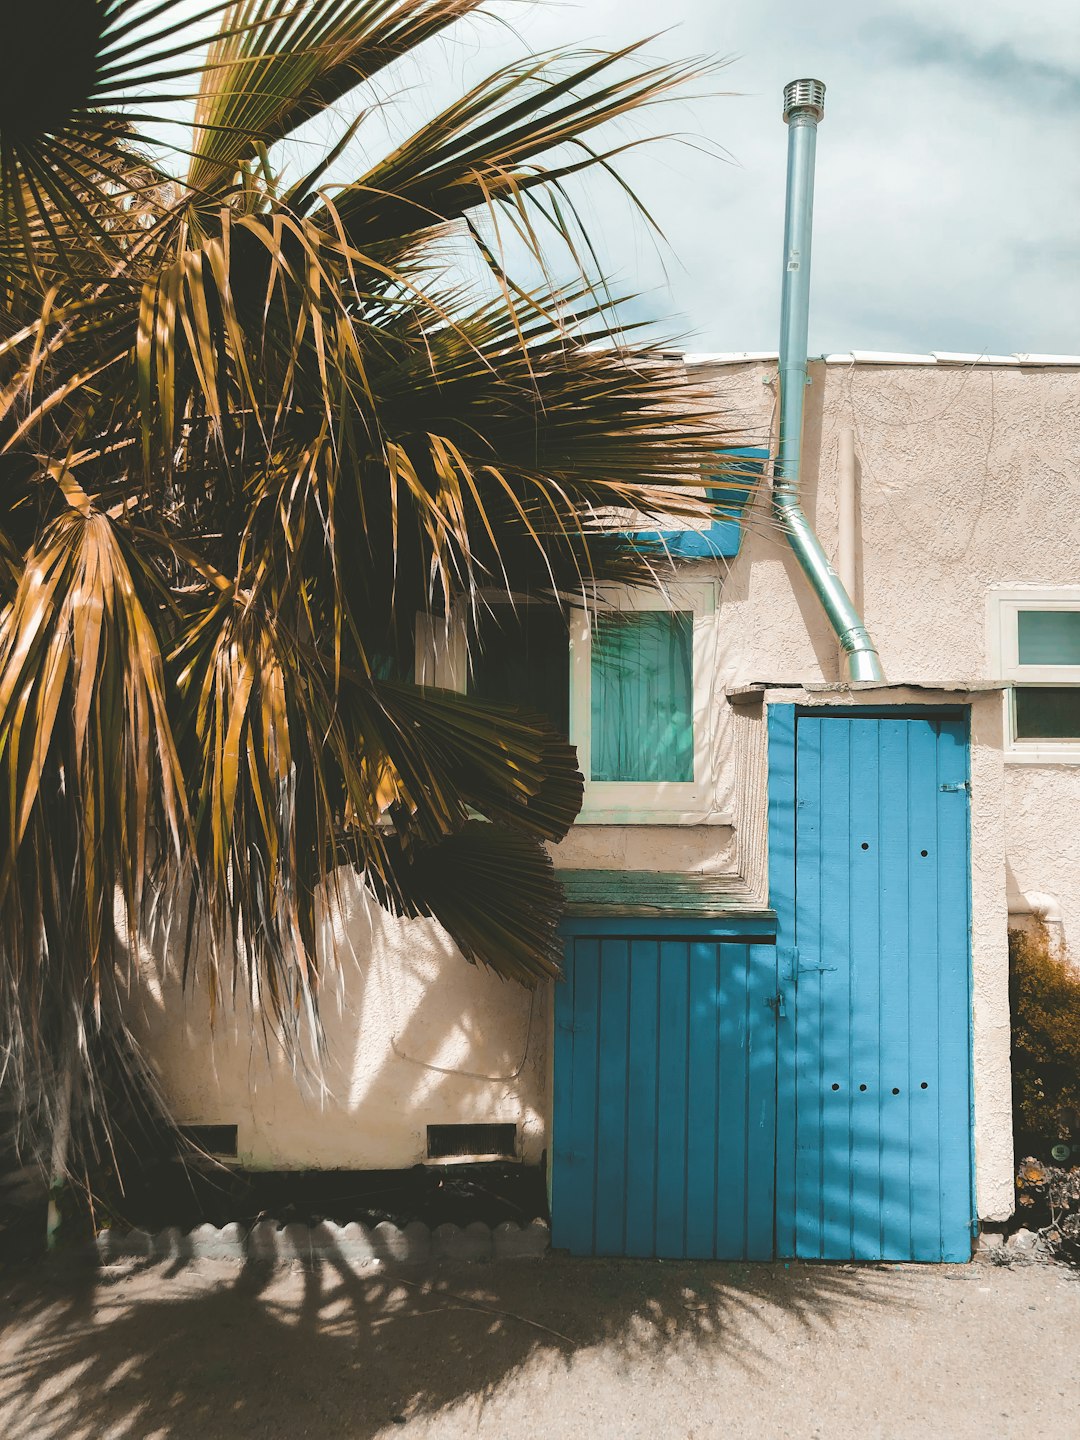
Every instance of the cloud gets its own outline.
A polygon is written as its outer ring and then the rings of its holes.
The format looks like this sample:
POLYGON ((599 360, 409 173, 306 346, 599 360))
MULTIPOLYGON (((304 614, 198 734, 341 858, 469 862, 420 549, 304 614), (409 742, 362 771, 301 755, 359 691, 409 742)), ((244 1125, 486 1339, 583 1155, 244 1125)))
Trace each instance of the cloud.
POLYGON ((1047 59, 1021 53, 1017 46, 1007 41, 986 45, 955 29, 928 26, 908 18, 894 17, 867 22, 862 34, 869 43, 884 48, 892 60, 906 65, 935 67, 956 78, 961 78, 992 88, 994 98, 1025 107, 1080 108, 1080 70, 1047 59))

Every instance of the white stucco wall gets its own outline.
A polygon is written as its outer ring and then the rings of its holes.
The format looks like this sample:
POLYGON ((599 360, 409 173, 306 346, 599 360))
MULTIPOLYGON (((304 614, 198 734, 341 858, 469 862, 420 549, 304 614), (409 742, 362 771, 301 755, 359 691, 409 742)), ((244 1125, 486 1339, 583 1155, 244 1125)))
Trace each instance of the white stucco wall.
POLYGON ((323 913, 319 949, 326 976, 321 1009, 326 1053, 295 1074, 276 1041, 245 1004, 222 1006, 211 1028, 205 991, 182 994, 174 966, 146 956, 142 966, 143 983, 131 1009, 136 1029, 162 1077, 180 1123, 237 1124, 239 1160, 252 1168, 405 1168, 426 1158, 426 1125, 449 1123, 516 1123, 523 1161, 538 1164, 545 1141, 548 991, 529 993, 465 961, 437 924, 396 920, 369 900, 354 877, 343 876, 340 904, 323 913))
MULTIPOLYGON (((1080 582, 1080 524, 1075 501, 1080 460, 1080 369, 816 364, 811 367, 804 446, 804 502, 829 554, 836 555, 838 437, 845 426, 855 430, 859 501, 857 593, 890 681, 962 686, 991 680, 985 601, 990 586, 1080 582)), ((327 1050, 323 1095, 250 1043, 250 1021, 227 1018, 208 1042, 202 1001, 185 1000, 186 1029, 164 1024, 153 1001, 145 1022, 151 1050, 183 1119, 239 1123, 241 1153, 252 1164, 380 1167, 412 1164, 422 1157, 425 1125, 443 1121, 514 1120, 521 1125, 525 1158, 536 1159, 546 1142, 549 1072, 546 1004, 465 965, 435 926, 396 922, 364 907, 356 894, 338 922, 341 962, 337 993, 326 996, 327 1050)), ((973 1019, 979 1208, 983 1218, 1002 1218, 1012 1206, 1005 897, 1037 889, 1061 900, 1065 937, 1080 950, 1080 765, 1014 765, 1003 752, 1001 697, 983 693, 973 703, 973 1019)), ((690 568, 721 579, 718 609, 718 755, 733 809, 733 826, 579 827, 556 852, 557 864, 606 868, 736 870, 763 884, 761 749, 736 738, 740 721, 723 700, 723 688, 763 682, 834 682, 840 675, 838 648, 761 496, 749 514, 741 554, 733 561, 690 568)), ((746 443, 768 443, 775 412, 775 363, 699 366, 746 443)))

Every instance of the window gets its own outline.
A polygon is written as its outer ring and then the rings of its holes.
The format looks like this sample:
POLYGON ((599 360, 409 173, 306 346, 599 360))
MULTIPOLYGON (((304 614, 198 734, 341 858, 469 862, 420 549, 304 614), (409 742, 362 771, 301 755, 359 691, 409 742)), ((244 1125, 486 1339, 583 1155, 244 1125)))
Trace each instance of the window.
POLYGON ((1007 695, 1008 748, 1012 759, 1080 761, 1080 586, 1052 588, 1014 588, 991 591, 989 613, 991 658, 998 676, 1012 685, 1007 695))
POLYGON ((606 590, 596 611, 576 616, 573 624, 570 696, 571 734, 586 781, 582 820, 598 823, 702 823, 715 819, 713 684, 716 675, 714 587, 711 582, 682 582, 658 591, 622 587, 606 590))
POLYGON ((592 609, 574 612, 568 620, 543 605, 495 603, 467 623, 460 621, 427 641, 428 657, 418 657, 417 674, 434 683, 546 713, 576 747, 586 786, 580 823, 726 823, 727 817, 716 812, 714 767, 715 591, 711 580, 674 583, 662 591, 606 586, 592 609))

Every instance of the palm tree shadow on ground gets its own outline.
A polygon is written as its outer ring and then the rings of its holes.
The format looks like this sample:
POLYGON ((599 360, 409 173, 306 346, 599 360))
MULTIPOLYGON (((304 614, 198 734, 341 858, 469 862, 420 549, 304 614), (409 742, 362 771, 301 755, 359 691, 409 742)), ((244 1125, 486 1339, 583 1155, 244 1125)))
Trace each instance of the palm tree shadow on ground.
POLYGON ((8 1333, 0 1345, 0 1428, 8 1440, 96 1440, 107 1435, 142 1440, 317 1434, 324 1440, 367 1440, 387 1427, 463 1405, 478 1421, 500 1386, 527 1369, 533 1377, 562 1376, 588 1351, 613 1346, 621 1365, 639 1365, 686 1350, 770 1375, 762 1344, 773 1330, 794 1324, 810 1337, 832 1326, 850 1306, 907 1305, 907 1277, 891 1270, 769 1265, 567 1261, 555 1255, 544 1262, 392 1271, 355 1271, 338 1255, 309 1268, 279 1269, 251 1260, 238 1272, 221 1265, 148 1265, 115 1273, 25 1274, 7 1297, 8 1333))

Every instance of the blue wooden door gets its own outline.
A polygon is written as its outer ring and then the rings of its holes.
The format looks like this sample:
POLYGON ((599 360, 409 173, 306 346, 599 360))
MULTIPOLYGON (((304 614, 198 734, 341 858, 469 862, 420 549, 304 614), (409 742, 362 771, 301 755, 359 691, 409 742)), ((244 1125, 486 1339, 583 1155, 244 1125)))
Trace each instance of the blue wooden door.
POLYGON ((576 1255, 765 1259, 773 1255, 776 1080, 776 946, 677 935, 671 936, 580 936, 568 939, 564 982, 556 987, 552 1180, 552 1241, 576 1255))
POLYGON ((777 1175, 777 1243, 779 1255, 827 1259, 954 1261, 970 1259, 972 1210, 968 768, 967 726, 959 719, 828 716, 801 716, 796 720, 794 950, 780 955, 781 980, 788 997, 788 1019, 780 1022, 777 1175))

